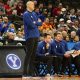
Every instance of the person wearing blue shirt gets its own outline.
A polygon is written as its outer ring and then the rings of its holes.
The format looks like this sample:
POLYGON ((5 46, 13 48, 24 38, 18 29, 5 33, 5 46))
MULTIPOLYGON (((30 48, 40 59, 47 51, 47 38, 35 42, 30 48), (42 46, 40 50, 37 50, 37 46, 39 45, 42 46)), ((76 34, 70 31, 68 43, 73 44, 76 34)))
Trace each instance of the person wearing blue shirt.
POLYGON ((1 37, 2 25, 2 18, 0 18, 0 35, 1 37))
POLYGON ((50 48, 49 47, 52 39, 50 34, 44 33, 43 37, 44 35, 44 40, 39 42, 37 49, 36 55, 38 55, 36 57, 38 61, 42 62, 47 64, 47 68, 46 68, 48 72, 47 74, 50 74, 51 70, 52 58, 50 54, 49 55, 49 50, 50 48))
POLYGON ((56 75, 61 77, 61 72, 64 72, 64 69, 65 69, 66 65, 64 65, 64 63, 67 64, 70 63, 70 59, 67 59, 70 55, 65 55, 66 51, 68 51, 67 44, 66 41, 63 40, 63 37, 61 32, 56 32, 56 33, 54 33, 54 37, 55 39, 53 40, 53 42, 51 43, 51 46, 50 46, 50 54, 52 54, 53 56, 55 56, 53 61, 54 61, 54 72, 56 75), (63 62, 64 61, 64 63, 63 62), (67 60, 66 59, 67 59, 67 60), (65 62, 66 62, 66 63, 65 62), (63 64, 63 65, 62 65, 63 64), (62 66, 62 67, 61 67, 62 66))
POLYGON ((2 27, 1 34, 6 33, 11 23, 11 20, 10 22, 7 16, 6 16, 4 17, 3 18, 2 27))
POLYGON ((72 49, 76 50, 80 50, 80 40, 78 43, 77 41, 72 49))
POLYGON ((73 48, 74 51, 75 49, 75 54, 78 54, 76 57, 72 58, 73 62, 74 63, 77 70, 77 73, 80 77, 80 41, 76 43, 75 44, 73 48))
POLYGON ((26 54, 24 64, 24 70, 23 75, 31 76, 35 76, 34 73, 35 75, 34 64, 35 56, 37 47, 38 39, 40 35, 39 33, 38 26, 41 26, 42 24, 41 20, 39 19, 38 18, 35 12, 34 13, 34 8, 35 6, 33 1, 28 1, 26 5, 27 6, 27 10, 23 13, 23 17, 24 29, 26 44, 26 54))

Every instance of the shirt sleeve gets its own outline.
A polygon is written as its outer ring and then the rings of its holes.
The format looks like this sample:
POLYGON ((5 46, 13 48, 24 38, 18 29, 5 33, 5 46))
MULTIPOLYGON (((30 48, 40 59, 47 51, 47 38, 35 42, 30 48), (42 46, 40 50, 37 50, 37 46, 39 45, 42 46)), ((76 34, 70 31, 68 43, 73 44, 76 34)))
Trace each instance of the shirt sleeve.
POLYGON ((63 56, 65 54, 58 53, 54 44, 51 44, 50 48, 50 52, 49 50, 50 54, 59 56, 63 56))
POLYGON ((23 21, 26 26, 27 24, 28 29, 33 29, 37 27, 29 15, 29 13, 24 13, 23 17, 23 21))
POLYGON ((36 18, 35 24, 38 26, 41 26, 42 24, 42 22, 40 22, 37 20, 41 18, 38 18, 38 17, 34 11, 33 14, 36 18))
POLYGON ((41 44, 38 44, 37 51, 37 53, 35 53, 39 56, 44 56, 43 51, 42 53, 43 49, 43 48, 41 44))

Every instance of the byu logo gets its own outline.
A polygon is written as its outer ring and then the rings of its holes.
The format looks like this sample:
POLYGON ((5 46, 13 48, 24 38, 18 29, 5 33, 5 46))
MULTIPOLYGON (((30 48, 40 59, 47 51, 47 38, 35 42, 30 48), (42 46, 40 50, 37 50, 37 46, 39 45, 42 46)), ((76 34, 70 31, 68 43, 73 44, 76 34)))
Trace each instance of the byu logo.
POLYGON ((19 57, 17 55, 13 54, 8 54, 6 58, 6 61, 9 67, 16 70, 21 68, 21 61, 19 57))

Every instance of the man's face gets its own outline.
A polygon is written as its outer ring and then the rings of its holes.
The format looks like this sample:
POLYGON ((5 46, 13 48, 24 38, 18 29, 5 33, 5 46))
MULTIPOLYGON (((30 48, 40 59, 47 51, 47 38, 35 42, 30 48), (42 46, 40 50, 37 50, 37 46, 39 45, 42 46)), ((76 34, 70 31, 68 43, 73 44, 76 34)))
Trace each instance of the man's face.
POLYGON ((58 41, 62 41, 63 37, 62 34, 59 34, 54 38, 58 41))
POLYGON ((8 18, 6 17, 5 16, 3 20, 6 24, 8 22, 8 18))
POLYGON ((0 17, 0 23, 2 23, 2 19, 0 17))
POLYGON ((38 6, 41 8, 43 8, 43 4, 42 3, 38 6))
POLYGON ((33 2, 30 2, 32 3, 28 5, 28 8, 33 11, 35 7, 33 2))
POLYGON ((76 32, 72 31, 71 34, 71 38, 74 38, 76 36, 76 32))
POLYGON ((14 39, 14 33, 10 32, 7 33, 9 39, 15 40, 14 39))
POLYGON ((77 26, 80 24, 78 23, 80 22, 76 21, 73 23, 77 26))
POLYGON ((45 23, 49 23, 49 18, 46 18, 45 23))
POLYGON ((47 36, 45 39, 47 43, 50 43, 52 38, 50 37, 52 36, 48 35, 47 36))

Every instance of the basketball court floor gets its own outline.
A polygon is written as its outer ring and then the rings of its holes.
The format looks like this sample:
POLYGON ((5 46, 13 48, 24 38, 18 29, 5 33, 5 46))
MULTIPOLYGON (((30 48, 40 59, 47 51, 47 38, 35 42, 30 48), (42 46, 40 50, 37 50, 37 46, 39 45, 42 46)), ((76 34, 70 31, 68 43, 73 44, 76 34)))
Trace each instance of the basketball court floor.
POLYGON ((52 76, 48 76, 44 77, 28 77, 16 78, 0 78, 0 80, 80 80, 80 76, 70 76, 72 77, 67 76, 59 77, 55 76, 51 77, 52 76))

